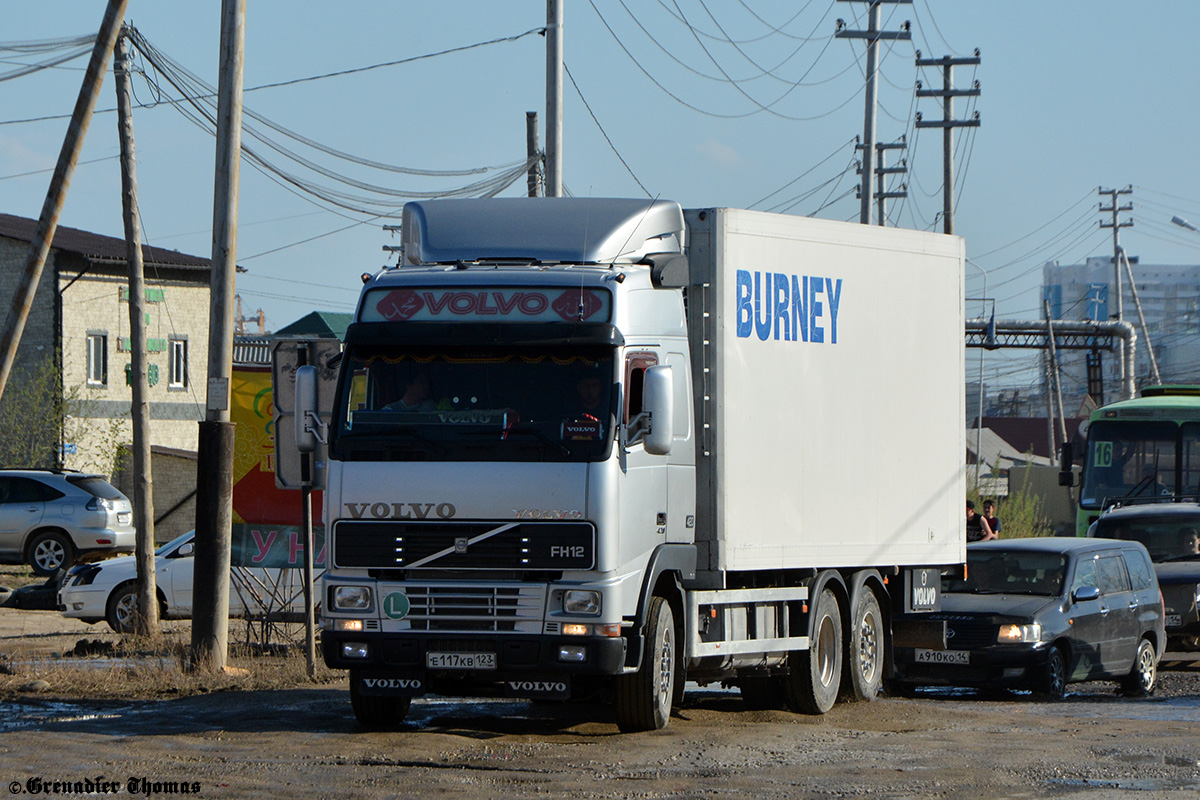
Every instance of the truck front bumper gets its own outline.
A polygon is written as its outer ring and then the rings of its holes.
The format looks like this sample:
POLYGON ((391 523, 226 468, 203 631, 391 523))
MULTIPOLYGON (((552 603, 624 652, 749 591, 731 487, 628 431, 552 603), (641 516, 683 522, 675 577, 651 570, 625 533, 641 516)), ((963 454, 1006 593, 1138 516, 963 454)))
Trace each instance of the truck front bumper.
POLYGON ((322 654, 327 667, 338 669, 348 669, 372 679, 366 693, 418 696, 427 692, 457 696, 561 696, 570 689, 570 677, 617 675, 622 673, 626 658, 627 639, 619 637, 508 636, 491 638, 456 635, 401 634, 338 632, 323 630, 322 635, 322 654), (494 655, 494 667, 463 669, 430 668, 429 653, 445 655, 449 653, 494 655), (532 685, 540 681, 557 684, 553 689, 532 685))

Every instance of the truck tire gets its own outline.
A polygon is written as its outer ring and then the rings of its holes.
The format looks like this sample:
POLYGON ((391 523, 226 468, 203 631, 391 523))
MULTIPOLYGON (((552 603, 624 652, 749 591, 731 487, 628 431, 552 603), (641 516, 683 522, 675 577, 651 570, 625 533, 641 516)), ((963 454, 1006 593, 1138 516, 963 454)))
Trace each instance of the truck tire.
POLYGON ((55 574, 58 570, 69 568, 74 560, 74 549, 70 538, 60 531, 50 530, 36 535, 29 543, 27 551, 27 560, 35 574, 47 577, 55 574))
POLYGON ((645 637, 646 643, 641 665, 636 673, 619 676, 616 681, 615 702, 615 714, 618 727, 623 732, 660 730, 668 724, 674 696, 678 657, 673 613, 665 598, 653 596, 649 605, 645 637))
POLYGON ((844 699, 863 702, 873 701, 878 695, 882 682, 884 668, 885 630, 881 607, 873 590, 865 585, 859 585, 851 601, 850 630, 847 638, 846 671, 847 680, 842 692, 844 699))
POLYGON ((365 696, 361 694, 362 674, 357 670, 350 670, 350 693, 352 707, 357 721, 362 728, 369 730, 382 730, 394 727, 406 717, 410 709, 411 697, 379 696, 365 696))
POLYGON ((813 621, 808 649, 804 651, 792 651, 788 658, 790 671, 784 680, 784 692, 788 707, 794 712, 809 714, 823 714, 830 710, 837 700, 841 683, 844 646, 840 608, 837 596, 831 588, 825 587, 818 594, 811 611, 813 621))

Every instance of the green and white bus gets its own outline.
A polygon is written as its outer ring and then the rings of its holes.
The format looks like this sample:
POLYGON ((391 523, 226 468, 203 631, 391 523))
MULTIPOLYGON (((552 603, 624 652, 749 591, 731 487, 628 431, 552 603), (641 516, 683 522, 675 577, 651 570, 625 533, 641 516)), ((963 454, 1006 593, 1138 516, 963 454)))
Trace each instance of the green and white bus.
MULTIPOLYGON (((1090 524, 1097 519, 1105 508, 1120 502, 1200 496, 1200 386, 1161 385, 1143 388, 1141 397, 1104 406, 1091 414, 1086 431, 1087 443, 1077 509, 1077 535, 1084 536, 1090 524)), ((1070 472, 1064 470, 1060 482, 1072 486, 1070 472)), ((1065 448, 1064 465, 1069 464, 1070 448, 1065 448)))

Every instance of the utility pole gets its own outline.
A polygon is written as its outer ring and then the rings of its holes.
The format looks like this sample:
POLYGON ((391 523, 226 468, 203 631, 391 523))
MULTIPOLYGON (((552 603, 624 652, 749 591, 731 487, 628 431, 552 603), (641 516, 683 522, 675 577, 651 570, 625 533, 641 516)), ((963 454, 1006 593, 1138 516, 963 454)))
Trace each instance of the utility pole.
POLYGON ((910 23, 906 21, 900 31, 880 31, 881 17, 881 4, 886 3, 904 3, 911 4, 912 0, 839 0, 839 2, 867 2, 869 19, 868 31, 846 30, 844 19, 837 20, 836 38, 855 39, 865 39, 867 47, 865 107, 864 118, 864 132, 861 144, 863 156, 860 196, 861 203, 860 224, 872 224, 872 207, 874 202, 875 180, 875 154, 878 58, 878 43, 882 40, 911 40, 910 23))
MULTIPOLYGON (((1112 228, 1113 244, 1113 256, 1116 320, 1123 323, 1123 282, 1119 260, 1120 247, 1119 236, 1119 228, 1133 226, 1133 219, 1122 221, 1118 220, 1118 213, 1132 210, 1132 202, 1121 206, 1118 202, 1118 195, 1132 194, 1132 187, 1128 186, 1123 189, 1110 189, 1098 188, 1098 195, 1109 197, 1110 205, 1106 208, 1102 203, 1099 208, 1100 213, 1111 213, 1111 222, 1100 221, 1100 228, 1112 228)), ((1132 376, 1127 376, 1125 371, 1124 342, 1120 344, 1120 379, 1123 386, 1127 379, 1132 380, 1132 376)))
POLYGON ((229 415, 236 264, 238 190, 239 181, 245 24, 245 0, 222 0, 222 11, 215 177, 208 373, 205 420, 200 423, 198 463, 194 609, 193 613, 191 665, 219 671, 225 669, 228 646, 228 608, 231 541, 234 428, 229 415))
POLYGON ((22 335, 56 230, 69 185, 84 141, 91 117, 123 19, 128 0, 109 0, 94 46, 31 244, 20 283, 13 296, 0 343, 0 397, 2 397, 14 364, 22 335))
MULTIPOLYGON (((875 192, 878 214, 878 225, 885 226, 887 222, 886 203, 887 199, 898 199, 907 197, 907 185, 902 183, 899 191, 887 191, 886 186, 886 176, 894 174, 904 175, 907 170, 906 159, 901 158, 899 166, 887 167, 885 163, 887 150, 905 150, 907 146, 903 135, 898 142, 890 143, 876 143, 877 159, 878 165, 875 169, 877 183, 875 192)), ((858 144, 855 149, 862 149, 862 145, 858 144)), ((860 173, 864 170, 860 167, 860 173)))
POLYGON ((1132 272, 1131 262, 1122 246, 1119 255, 1124 264, 1125 270, 1125 275, 1128 279, 1132 296, 1147 350, 1150 367, 1150 377, 1153 383, 1158 384, 1162 383, 1156 357, 1145 319, 1137 287, 1132 272))
POLYGON ((917 97, 941 97, 943 101, 943 119, 938 121, 924 121, 920 112, 916 117, 916 128, 943 128, 943 195, 943 231, 947 234, 954 234, 954 169, 953 158, 954 148, 953 129, 959 127, 979 127, 980 117, 977 110, 970 120, 955 120, 953 103, 954 97, 977 97, 980 93, 979 81, 974 81, 970 89, 954 89, 953 67, 961 65, 979 65, 981 61, 978 47, 974 52, 974 56, 957 58, 946 56, 939 59, 921 57, 921 52, 917 52, 916 66, 941 66, 943 73, 943 86, 942 90, 923 89, 920 81, 917 85, 917 97))
MULTIPOLYGON (((1044 300, 1044 308, 1047 324, 1047 332, 1048 354, 1050 361, 1051 373, 1053 377, 1053 388, 1059 424, 1060 441, 1065 444, 1067 437, 1065 418, 1065 411, 1063 406, 1061 388, 1061 377, 1057 355, 1057 349, 1052 320, 1050 313, 1050 305, 1048 300, 1044 300)), ((1050 456, 1054 459, 1056 452, 1052 438, 1050 456)), ((1047 391, 1049 392, 1051 388, 1048 384, 1047 391)))
POLYGON ((159 623, 155 562, 154 510, 147 371, 147 335, 146 328, 144 267, 141 243, 140 214, 137 202, 137 183, 132 112, 132 95, 129 67, 127 30, 123 27, 116 43, 114 66, 121 158, 123 214, 129 272, 128 295, 130 325, 131 379, 132 394, 131 415, 133 446, 135 548, 138 583, 138 612, 135 616, 135 631, 142 635, 156 635, 159 623))
POLYGON ((528 197, 537 197, 539 188, 539 167, 538 118, 537 111, 528 111, 526 116, 527 160, 529 164, 527 180, 527 187, 528 197))
POLYGON ((562 197, 562 120, 563 54, 563 40, 564 0, 547 0, 546 44, 547 48, 546 77, 546 121, 547 125, 546 146, 545 197, 562 197))

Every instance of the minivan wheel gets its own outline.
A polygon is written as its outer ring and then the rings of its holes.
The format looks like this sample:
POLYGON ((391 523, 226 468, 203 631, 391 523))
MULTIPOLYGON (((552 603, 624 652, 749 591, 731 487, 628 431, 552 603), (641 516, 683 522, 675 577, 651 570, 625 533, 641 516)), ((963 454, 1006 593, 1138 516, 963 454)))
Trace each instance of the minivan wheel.
POLYGON ((1132 669, 1129 675, 1121 681, 1121 687, 1125 695, 1131 697, 1144 697, 1149 695, 1154 691, 1157 669, 1155 648, 1148 639, 1142 639, 1139 644, 1132 669))
POLYGON ((74 558, 73 545, 68 537, 57 531, 46 531, 34 537, 28 547, 28 561, 34 573, 38 575, 49 577, 59 570, 70 566, 74 558))
POLYGON ((1045 699, 1054 700, 1060 700, 1065 694, 1067 679, 1067 667, 1065 655, 1060 647, 1054 645, 1050 650, 1037 687, 1037 694, 1045 699))

